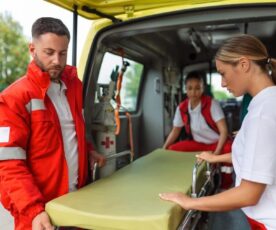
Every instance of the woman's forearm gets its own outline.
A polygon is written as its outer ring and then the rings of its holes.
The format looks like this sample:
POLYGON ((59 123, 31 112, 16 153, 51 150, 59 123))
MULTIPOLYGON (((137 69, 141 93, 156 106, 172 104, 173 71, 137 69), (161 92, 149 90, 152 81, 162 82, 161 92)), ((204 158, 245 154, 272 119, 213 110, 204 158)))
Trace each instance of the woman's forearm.
POLYGON ((163 146, 164 150, 165 149, 169 148, 167 147, 174 143, 179 136, 182 128, 178 127, 173 127, 173 128, 166 140, 163 146))
POLYGON ((214 154, 219 154, 221 153, 224 146, 225 142, 227 139, 227 134, 220 134, 220 135, 216 148, 214 152, 214 154))
POLYGON ((228 163, 232 163, 232 155, 231 153, 227 154, 216 155, 206 151, 205 151, 195 156, 200 160, 204 160, 210 163, 223 163, 221 162, 228 163))
POLYGON ((182 193, 164 193, 160 194, 160 197, 165 200, 171 201, 177 203, 185 209, 188 210, 192 209, 193 210, 197 210, 210 212, 215 211, 226 211, 236 209, 243 207, 252 206, 257 204, 266 186, 267 185, 242 180, 241 185, 237 187, 230 189, 218 194, 204 197, 196 198, 192 198, 182 193))
POLYGON ((219 131, 219 137, 218 142, 216 148, 214 152, 214 154, 220 154, 222 150, 227 139, 228 133, 227 126, 225 120, 226 119, 222 119, 220 120, 216 123, 219 131))

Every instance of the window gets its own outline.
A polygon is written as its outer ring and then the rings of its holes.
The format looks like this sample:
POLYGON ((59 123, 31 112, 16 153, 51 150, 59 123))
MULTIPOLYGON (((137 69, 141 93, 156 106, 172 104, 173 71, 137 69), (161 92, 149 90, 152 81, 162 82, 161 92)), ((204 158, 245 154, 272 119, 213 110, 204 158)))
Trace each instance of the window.
MULTIPOLYGON (((138 96, 140 83, 143 70, 143 65, 134 61, 125 58, 124 61, 128 63, 126 70, 123 75, 122 81, 122 85, 120 93, 121 105, 120 111, 125 111, 132 112, 136 111, 137 107, 138 96)), ((114 108, 116 107, 115 97, 116 89, 116 81, 118 74, 121 70, 122 66, 122 57, 112 54, 107 52, 104 56, 99 75, 98 82, 98 87, 103 88, 97 91, 97 95, 98 93, 104 94, 104 88, 108 90, 112 90, 113 91, 108 93, 111 94, 111 103, 114 108), (110 87, 112 83, 115 87, 110 87)), ((96 95, 96 101, 98 98, 96 95)))

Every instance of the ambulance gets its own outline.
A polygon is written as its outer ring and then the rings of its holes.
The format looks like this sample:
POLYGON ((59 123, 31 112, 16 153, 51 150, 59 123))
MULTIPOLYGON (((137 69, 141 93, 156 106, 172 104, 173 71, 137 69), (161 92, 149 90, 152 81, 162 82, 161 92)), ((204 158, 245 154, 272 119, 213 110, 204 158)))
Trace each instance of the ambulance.
MULTIPOLYGON (((239 129, 248 103, 246 98, 235 98, 220 86, 220 76, 216 71, 214 56, 217 50, 227 38, 240 34, 250 34, 259 38, 266 46, 271 57, 276 57, 276 0, 150 0, 45 0, 72 12, 74 20, 74 28, 77 29, 78 16, 91 20, 91 28, 86 39, 78 67, 79 77, 83 80, 84 112, 88 139, 93 142, 98 151, 106 156, 108 160, 107 164, 102 170, 95 166, 94 177, 96 181, 92 183, 91 194, 99 210, 86 215, 93 223, 87 223, 84 216, 79 216, 83 210, 77 205, 70 207, 64 207, 64 213, 59 213, 53 206, 47 205, 53 222, 62 226, 75 226, 90 229, 208 229, 211 217, 206 214, 195 215, 195 212, 190 212, 190 221, 183 222, 187 213, 174 206, 167 207, 169 211, 165 214, 150 212, 144 215, 139 214, 140 206, 147 206, 142 212, 146 213, 149 207, 156 204, 159 210, 163 210, 163 203, 155 197, 153 204, 140 202, 138 198, 143 192, 132 189, 128 190, 139 202, 132 206, 132 212, 125 206, 116 205, 114 200, 106 200, 111 196, 117 198, 117 185, 107 181, 118 178, 118 184, 122 190, 124 175, 135 174, 128 183, 134 188, 140 180, 145 180, 143 186, 146 190, 160 185, 164 189, 161 182, 172 182, 169 192, 174 190, 174 178, 167 179, 166 174, 174 171, 175 167, 162 168, 162 174, 156 176, 154 187, 148 184, 145 172, 150 165, 145 159, 153 160, 148 156, 157 151, 162 151, 163 144, 171 129, 176 108, 185 96, 184 80, 188 72, 196 70, 204 76, 206 92, 219 101, 225 114, 230 135, 239 129), (72 215, 85 222, 74 225, 73 218, 60 218, 72 209, 76 209, 76 213, 72 215), (101 208, 105 201, 110 202, 113 214, 101 208), (104 195, 100 198, 98 194, 92 194, 100 186, 104 195), (129 213, 120 213, 125 208, 129 213), (161 215, 167 220, 162 221, 161 215), (174 214, 168 214, 171 210, 174 214)), ((250 229, 243 222, 241 213, 234 218, 240 218, 240 225, 229 229, 250 229)), ((191 171, 188 176, 183 176, 183 180, 189 181, 188 193, 194 185, 188 178, 193 176, 191 171)), ((74 198, 75 194, 62 201, 56 201, 59 206, 74 198)), ((73 34, 73 44, 77 43, 76 30, 73 34)), ((88 190, 83 190, 80 196, 84 195, 88 190)), ((211 193, 216 192, 213 186, 211 193)), ((150 202, 147 196, 143 199, 150 202)), ((127 201, 129 206, 133 201, 127 201)), ((224 223, 223 228, 228 230, 224 223)))

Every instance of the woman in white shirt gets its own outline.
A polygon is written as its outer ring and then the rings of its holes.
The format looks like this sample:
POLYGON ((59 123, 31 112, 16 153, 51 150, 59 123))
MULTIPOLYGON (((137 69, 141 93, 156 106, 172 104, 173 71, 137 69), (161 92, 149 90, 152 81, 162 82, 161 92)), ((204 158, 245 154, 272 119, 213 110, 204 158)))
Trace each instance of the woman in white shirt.
MULTIPOLYGON (((224 211, 233 209, 242 208, 248 218, 250 224, 253 229, 259 229, 276 230, 276 224, 276 132, 276 105, 275 101, 276 95, 276 60, 269 57, 268 53, 262 42, 253 36, 249 35, 240 35, 227 40, 225 43, 218 51, 216 55, 216 66, 218 71, 222 76, 222 86, 225 87, 237 97, 249 92, 253 98, 249 105, 247 114, 243 121, 242 126, 235 139, 232 148, 232 160, 236 176, 236 186, 224 192, 210 196, 198 198, 191 198, 184 194, 179 192, 159 194, 162 199, 171 201, 179 204, 185 209, 193 209, 205 211, 224 211)), ((231 161, 231 155, 229 154, 225 160, 231 161)))

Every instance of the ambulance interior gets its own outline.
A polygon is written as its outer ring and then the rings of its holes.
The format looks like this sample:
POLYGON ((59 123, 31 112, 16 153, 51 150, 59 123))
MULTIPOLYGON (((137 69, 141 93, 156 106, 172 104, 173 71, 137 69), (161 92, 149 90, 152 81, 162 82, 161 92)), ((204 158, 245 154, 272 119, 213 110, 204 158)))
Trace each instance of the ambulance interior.
MULTIPOLYGON (((204 219, 204 215, 194 215, 193 209, 186 213, 179 206, 159 200, 158 193, 164 191, 185 191, 191 195, 198 188, 193 179, 198 175, 205 177, 196 171, 194 155, 177 154, 172 151, 168 153, 161 149, 166 138, 172 127, 172 122, 176 107, 185 96, 184 80, 187 73, 194 70, 201 72, 206 79, 206 92, 219 100, 224 111, 230 133, 239 129, 242 98, 236 99, 227 92, 220 88, 220 77, 215 68, 214 55, 224 40, 234 35, 245 33, 255 35, 263 41, 267 48, 271 57, 276 57, 274 42, 276 35, 276 6, 266 5, 238 6, 189 10, 115 23, 96 34, 90 49, 83 80, 84 86, 84 113, 87 129, 87 135, 99 152, 106 155, 109 159, 107 165, 102 169, 94 171, 93 176, 96 181, 87 187, 48 204, 46 208, 53 222, 60 226, 76 226, 88 229, 189 229, 206 229, 206 222, 198 220, 204 219), (192 216, 194 222, 189 222, 192 216)), ((215 184, 209 180, 207 172, 208 187, 202 187, 206 194, 216 192, 215 184), (205 188, 211 188, 210 192, 205 188)))
MULTIPOLYGON (((93 127, 102 122, 103 115, 97 115, 100 92, 97 87, 109 84, 111 72, 117 68, 119 73, 122 66, 122 58, 129 63, 124 73, 120 97, 121 101, 120 114, 120 132, 115 138, 117 153, 130 149, 130 139, 133 140, 134 160, 162 146, 171 128, 176 107, 185 95, 183 81, 187 73, 192 70, 201 71, 206 78, 206 91, 219 100, 224 110, 230 133, 240 128, 240 107, 242 98, 236 99, 220 88, 220 77, 216 72, 214 60, 214 54, 224 40, 234 35, 244 33, 255 35, 263 41, 272 57, 276 54, 275 42, 276 28, 276 7, 262 6, 252 6, 226 7, 222 9, 201 9, 150 17, 142 20, 136 20, 114 24, 97 35, 90 53, 84 80, 85 88, 85 115, 90 137, 96 142, 97 134, 93 127), (130 114, 132 129, 131 136, 129 129, 129 121, 126 111, 130 114)), ((114 98, 115 90, 109 100, 113 107, 116 108, 116 102, 114 98)))

